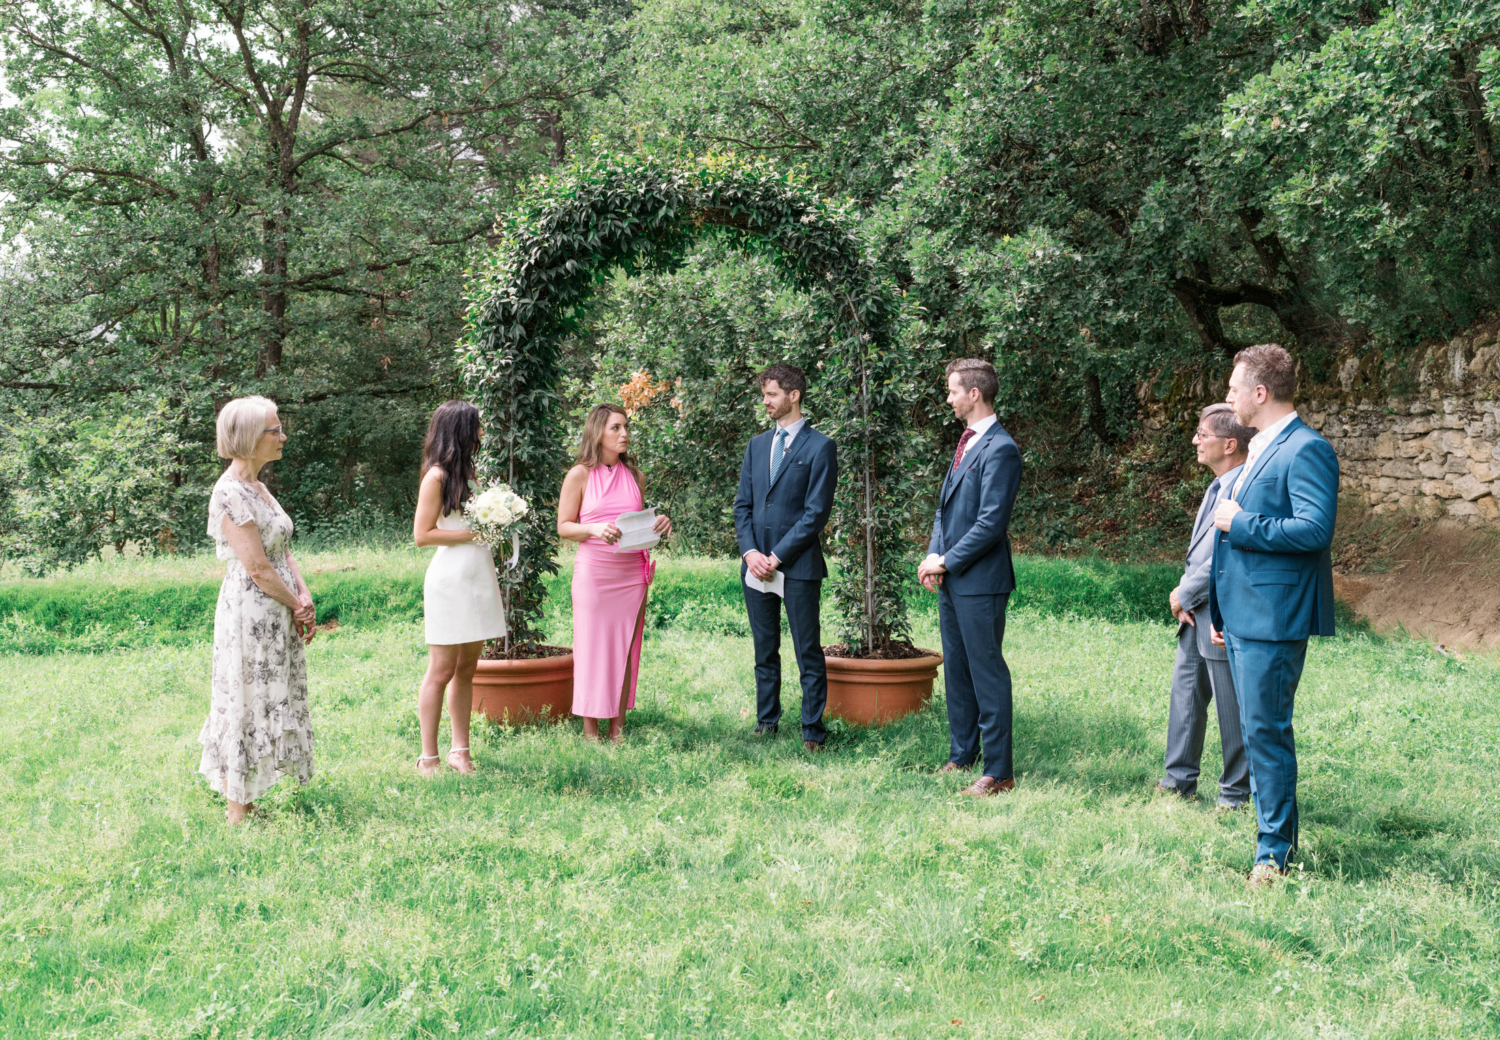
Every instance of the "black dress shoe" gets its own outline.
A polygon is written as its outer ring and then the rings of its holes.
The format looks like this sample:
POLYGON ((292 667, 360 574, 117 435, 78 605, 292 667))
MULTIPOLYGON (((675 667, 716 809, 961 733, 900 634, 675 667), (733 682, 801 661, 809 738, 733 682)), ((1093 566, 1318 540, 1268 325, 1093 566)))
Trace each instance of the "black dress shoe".
POLYGON ((763 724, 759 724, 755 727, 754 734, 758 736, 776 735, 780 724, 774 723, 769 725, 763 724))
POLYGON ((1169 787, 1158 781, 1152 789, 1152 794, 1156 796, 1169 796, 1190 802, 1196 802, 1197 798, 1196 791, 1190 793, 1174 788, 1169 787))

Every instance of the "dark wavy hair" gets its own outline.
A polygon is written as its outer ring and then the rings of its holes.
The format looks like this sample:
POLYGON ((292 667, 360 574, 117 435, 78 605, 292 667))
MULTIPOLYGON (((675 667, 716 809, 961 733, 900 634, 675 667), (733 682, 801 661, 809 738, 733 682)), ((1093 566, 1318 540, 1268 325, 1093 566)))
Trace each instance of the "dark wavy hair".
POLYGON ((470 495, 469 483, 477 475, 473 458, 480 441, 480 418, 475 406, 463 400, 450 400, 438 407, 432 417, 423 447, 422 474, 426 474, 434 465, 444 472, 442 515, 455 512, 470 495))

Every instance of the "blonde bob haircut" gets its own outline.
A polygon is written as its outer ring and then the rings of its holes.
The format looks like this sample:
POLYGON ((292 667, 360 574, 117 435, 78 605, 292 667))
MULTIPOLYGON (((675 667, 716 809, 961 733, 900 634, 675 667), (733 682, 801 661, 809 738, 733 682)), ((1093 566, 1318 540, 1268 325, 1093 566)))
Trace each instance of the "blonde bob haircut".
POLYGON ((216 425, 216 448, 218 456, 228 459, 249 459, 253 457, 256 446, 265 429, 265 423, 272 410, 278 406, 272 401, 264 396, 250 396, 235 399, 226 404, 218 415, 216 425))

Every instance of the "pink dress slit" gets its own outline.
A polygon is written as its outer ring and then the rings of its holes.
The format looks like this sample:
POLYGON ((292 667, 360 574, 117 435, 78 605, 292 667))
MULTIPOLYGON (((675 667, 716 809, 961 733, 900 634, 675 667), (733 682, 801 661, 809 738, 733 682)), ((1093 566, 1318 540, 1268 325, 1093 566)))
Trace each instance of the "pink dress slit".
MULTIPOLYGON (((596 719, 611 719, 634 707, 643 633, 643 611, 652 568, 647 550, 616 551, 600 539, 592 537, 578 546, 572 582, 574 675, 573 715, 596 719), (620 705, 628 670, 629 684, 620 705)), ((580 511, 579 524, 612 523, 622 513, 643 509, 641 490, 625 465, 597 466, 590 471, 580 511)))

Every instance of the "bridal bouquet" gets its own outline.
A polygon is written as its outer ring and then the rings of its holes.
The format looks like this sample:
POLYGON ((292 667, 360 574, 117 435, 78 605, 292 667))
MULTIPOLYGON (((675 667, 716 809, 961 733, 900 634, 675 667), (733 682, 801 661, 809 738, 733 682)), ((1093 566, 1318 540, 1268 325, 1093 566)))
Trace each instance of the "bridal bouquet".
POLYGON ((492 546, 499 546, 511 535, 516 524, 525 517, 529 509, 528 503, 505 484, 500 484, 472 496, 465 501, 463 508, 470 527, 478 536, 478 540, 492 546))

